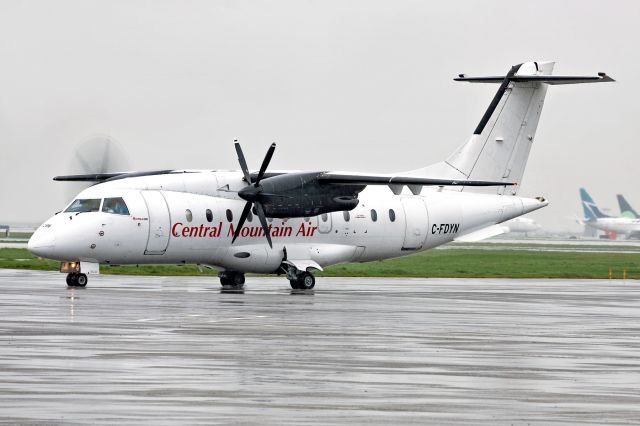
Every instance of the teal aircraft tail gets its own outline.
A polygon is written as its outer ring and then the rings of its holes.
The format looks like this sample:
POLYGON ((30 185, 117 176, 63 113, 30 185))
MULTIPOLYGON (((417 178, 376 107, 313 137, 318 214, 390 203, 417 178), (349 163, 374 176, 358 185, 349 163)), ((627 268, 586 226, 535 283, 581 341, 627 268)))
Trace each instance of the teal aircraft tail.
POLYGON ((617 198, 622 216, 624 217, 633 218, 640 218, 640 216, 630 205, 627 201, 622 194, 617 194, 617 198))
POLYGON ((601 212, 591 197, 584 188, 580 188, 580 196, 582 204, 585 220, 594 220, 600 218, 605 218, 609 216, 601 212))

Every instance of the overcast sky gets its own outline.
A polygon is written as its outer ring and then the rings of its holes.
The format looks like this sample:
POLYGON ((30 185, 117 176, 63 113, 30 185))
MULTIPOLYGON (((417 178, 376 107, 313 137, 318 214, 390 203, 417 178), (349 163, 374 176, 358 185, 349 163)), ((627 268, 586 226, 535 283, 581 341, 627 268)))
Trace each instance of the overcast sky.
POLYGON ((97 135, 108 135, 124 147, 132 169, 185 168, 238 168, 232 140, 240 139, 251 167, 257 168, 270 142, 279 143, 271 168, 389 172, 413 169, 442 160, 470 136, 497 88, 493 85, 473 85, 451 81, 459 72, 474 75, 507 73, 511 65, 530 60, 555 60, 555 74, 592 74, 605 70, 617 83, 550 87, 520 194, 547 197, 553 204, 532 216, 549 229, 570 228, 573 217, 581 213, 577 188, 587 186, 597 202, 617 213, 615 194, 621 192, 640 210, 638 123, 640 119, 640 48, 639 3, 634 1, 463 1, 447 2, 407 1, 86 1, 0 1, 0 183, 3 195, 0 205, 0 223, 40 223, 64 206, 68 192, 64 183, 52 182, 51 176, 75 172, 70 161, 76 146, 97 135))

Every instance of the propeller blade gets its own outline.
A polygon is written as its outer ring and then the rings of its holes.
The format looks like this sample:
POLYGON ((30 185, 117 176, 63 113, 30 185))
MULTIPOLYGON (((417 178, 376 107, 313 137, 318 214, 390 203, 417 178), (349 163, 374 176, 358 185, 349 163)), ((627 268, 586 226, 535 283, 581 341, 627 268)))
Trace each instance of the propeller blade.
POLYGON ((272 144, 269 148, 260 168, 256 181, 254 184, 257 187, 259 183, 263 177, 270 162, 272 157, 275 150, 276 145, 277 144, 273 143, 272 144))
POLYGON ((105 173, 108 171, 110 156, 110 145, 109 140, 105 140, 104 147, 102 155, 102 160, 100 168, 100 174, 105 173))
POLYGON ((251 184, 251 180, 249 172, 246 161, 239 143, 235 141, 234 145, 238 156, 238 160, 239 162, 247 184, 251 184))
POLYGON ((75 151, 75 156, 82 169, 83 173, 86 174, 92 173, 93 169, 89 163, 86 160, 83 155, 81 155, 79 151, 75 151))
POLYGON ((238 236, 239 236, 245 221, 246 221, 248 215, 251 208, 251 202, 247 202, 245 205, 240 218, 232 240, 232 244, 234 243, 238 236))
POLYGON ((272 242, 268 225, 264 210, 262 204, 259 202, 255 202, 255 208, 263 229, 268 242, 270 247, 273 248, 272 242))

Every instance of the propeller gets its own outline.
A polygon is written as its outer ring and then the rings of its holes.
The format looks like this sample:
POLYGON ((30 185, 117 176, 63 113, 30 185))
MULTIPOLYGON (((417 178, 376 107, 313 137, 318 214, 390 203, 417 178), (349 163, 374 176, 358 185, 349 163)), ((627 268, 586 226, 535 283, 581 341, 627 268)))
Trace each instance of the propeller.
POLYGON ((255 207, 255 212, 259 219, 270 247, 273 248, 271 237, 262 201, 264 195, 263 188, 259 183, 263 178, 267 168, 275 151, 276 144, 272 143, 267 152, 260 168, 255 182, 252 183, 246 161, 239 142, 234 143, 241 169, 248 186, 238 191, 238 196, 247 202, 244 207, 233 236, 232 244, 240 234, 243 226, 251 210, 252 206, 255 207))
MULTIPOLYGON (((69 156, 69 163, 67 167, 68 174, 98 174, 114 172, 123 172, 129 170, 129 162, 126 154, 121 145, 113 138, 107 135, 95 135, 84 139, 81 143, 77 144, 69 156)), ((65 186, 66 191, 65 198, 72 199, 79 192, 90 185, 86 183, 78 183, 72 182, 65 186)))

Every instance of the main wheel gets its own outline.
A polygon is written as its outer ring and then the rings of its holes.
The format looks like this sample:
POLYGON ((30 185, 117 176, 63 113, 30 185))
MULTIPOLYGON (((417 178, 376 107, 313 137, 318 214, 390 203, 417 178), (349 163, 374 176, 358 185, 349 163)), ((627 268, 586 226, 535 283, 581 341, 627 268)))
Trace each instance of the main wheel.
POLYGON ((66 277, 66 282, 69 287, 74 287, 77 285, 75 281, 75 273, 68 273, 66 277))
POLYGON ((302 272, 298 277, 297 281, 298 289, 307 290, 313 289, 315 285, 315 278, 311 273, 307 272, 302 272))
POLYGON ((292 279, 294 280, 290 280, 289 279, 291 288, 295 290, 299 289, 298 284, 298 280, 296 279, 292 279))
POLYGON ((78 274, 77 273, 75 280, 76 286, 83 287, 84 287, 87 285, 88 281, 87 275, 82 273, 78 274))

